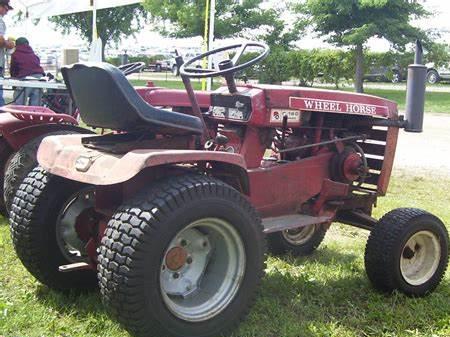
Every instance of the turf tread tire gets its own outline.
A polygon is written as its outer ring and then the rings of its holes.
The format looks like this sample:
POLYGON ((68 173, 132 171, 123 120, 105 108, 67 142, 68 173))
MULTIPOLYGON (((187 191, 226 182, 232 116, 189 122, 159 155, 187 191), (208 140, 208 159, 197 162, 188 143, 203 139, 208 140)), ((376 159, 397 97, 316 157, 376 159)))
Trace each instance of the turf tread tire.
POLYGON ((425 296, 436 288, 443 278, 448 264, 448 232, 441 220, 430 213, 420 209, 412 208, 398 208, 387 213, 378 221, 377 225, 373 228, 367 241, 365 253, 365 266, 368 277, 375 288, 381 291, 389 293, 398 290, 410 296, 425 296), (428 281, 421 285, 417 286, 413 286, 404 281, 400 273, 399 260, 395 258, 400 256, 401 252, 397 251, 406 244, 405 236, 411 231, 411 226, 419 226, 417 230, 429 230, 429 228, 422 228, 418 223, 424 219, 433 223, 433 230, 438 234, 441 247, 441 261, 435 273, 428 281))
MULTIPOLYGON (((261 280, 265 267, 266 247, 261 220, 253 207, 239 192, 219 180, 199 175, 184 175, 160 181, 121 206, 109 222, 100 248, 98 270, 98 276, 102 295, 104 302, 111 312, 129 331, 138 336, 148 336, 151 331, 152 336, 214 336, 229 332, 245 317, 255 299, 255 291, 261 280), (252 267, 257 271, 251 275, 246 274, 245 279, 251 280, 251 287, 244 292, 241 288, 239 292, 246 299, 241 307, 236 309, 239 315, 238 319, 228 319, 221 327, 220 332, 211 328, 189 331, 182 328, 190 325, 175 318, 174 326, 167 327, 168 321, 173 322, 174 316, 170 319, 162 319, 164 309, 160 309, 157 314, 153 313, 150 318, 147 310, 158 310, 146 308, 142 303, 145 286, 143 281, 148 265, 143 262, 158 241, 170 240, 166 229, 173 213, 180 209, 193 205, 193 201, 205 201, 212 196, 231 201, 242 208, 257 228, 256 232, 259 237, 254 237, 252 243, 259 254, 255 259, 257 265, 252 267)), ((226 309, 228 316, 235 318, 236 313, 226 309)))
POLYGON ((18 188, 30 171, 38 165, 37 158, 37 152, 40 144, 45 137, 55 135, 64 135, 77 133, 74 131, 68 131, 62 130, 45 134, 33 139, 24 145, 16 152, 12 155, 6 166, 4 171, 3 192, 6 211, 9 213, 13 199, 18 188))
POLYGON ((63 203, 74 193, 87 185, 84 185, 49 174, 42 167, 35 167, 28 175, 19 187, 13 202, 10 214, 11 234, 14 247, 19 258, 28 271, 39 281, 50 288, 61 291, 76 290, 87 290, 97 288, 96 272, 89 270, 82 270, 65 273, 58 272, 58 266, 69 263, 59 249, 56 239, 56 225, 56 218, 63 203))

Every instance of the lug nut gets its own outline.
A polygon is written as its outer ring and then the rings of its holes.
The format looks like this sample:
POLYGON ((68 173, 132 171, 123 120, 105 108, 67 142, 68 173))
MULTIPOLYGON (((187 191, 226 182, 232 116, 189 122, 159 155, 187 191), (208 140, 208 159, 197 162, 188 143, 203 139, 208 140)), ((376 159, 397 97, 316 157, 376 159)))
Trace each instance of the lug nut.
POLYGON ((206 248, 208 244, 207 241, 203 241, 202 245, 205 249, 206 248))
POLYGON ((180 275, 178 274, 180 273, 174 273, 173 276, 174 279, 178 279, 180 275))
POLYGON ((185 246, 187 245, 187 241, 183 239, 180 241, 180 245, 184 247, 185 246))
POLYGON ((193 261, 192 257, 190 255, 188 258, 187 256, 186 262, 187 264, 191 264, 193 261))

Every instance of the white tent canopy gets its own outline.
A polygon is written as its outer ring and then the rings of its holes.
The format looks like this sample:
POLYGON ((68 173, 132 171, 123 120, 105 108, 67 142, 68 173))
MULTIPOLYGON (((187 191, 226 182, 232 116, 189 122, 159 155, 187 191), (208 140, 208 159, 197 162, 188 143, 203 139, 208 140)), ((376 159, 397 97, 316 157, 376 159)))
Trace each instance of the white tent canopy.
POLYGON ((34 19, 59 15, 88 11, 93 10, 95 2, 96 9, 100 9, 109 8, 133 4, 142 2, 142 0, 11 0, 11 4, 15 10, 21 10, 29 15, 27 17, 34 19))
POLYGON ((134 4, 142 2, 142 0, 12 0, 11 3, 15 10, 19 11, 20 10, 26 14, 27 21, 31 19, 38 19, 48 17, 89 11, 93 11, 93 35, 90 60, 93 61, 101 61, 102 49, 102 42, 97 35, 97 17, 96 13, 98 9, 110 8, 134 4))

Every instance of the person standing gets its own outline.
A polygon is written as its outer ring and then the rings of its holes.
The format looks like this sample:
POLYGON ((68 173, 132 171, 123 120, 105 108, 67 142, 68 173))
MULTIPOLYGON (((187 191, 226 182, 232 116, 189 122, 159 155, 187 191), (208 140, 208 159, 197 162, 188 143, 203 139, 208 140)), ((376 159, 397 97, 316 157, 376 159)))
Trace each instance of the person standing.
MULTIPOLYGON (((10 5, 10 0, 0 0, 0 77, 4 77, 6 49, 13 49, 15 46, 14 42, 9 40, 5 38, 6 30, 6 25, 3 18, 9 11, 13 9, 10 5)), ((0 106, 6 105, 3 96, 3 86, 0 86, 0 106)))

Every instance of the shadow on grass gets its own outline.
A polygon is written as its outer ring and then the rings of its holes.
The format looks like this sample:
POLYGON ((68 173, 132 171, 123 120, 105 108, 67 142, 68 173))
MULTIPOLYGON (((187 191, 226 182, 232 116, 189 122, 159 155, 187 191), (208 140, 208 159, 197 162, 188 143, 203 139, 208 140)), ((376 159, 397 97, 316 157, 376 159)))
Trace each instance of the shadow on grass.
MULTIPOLYGON (((348 336, 411 336, 404 331, 416 331, 419 336, 431 335, 444 336, 449 323, 450 311, 450 287, 448 276, 439 288, 430 296, 419 299, 409 298, 399 293, 385 294, 377 292, 370 284, 361 265, 358 255, 345 253, 325 247, 308 257, 302 258, 286 257, 282 259, 270 258, 268 271, 263 280, 256 302, 247 318, 232 336, 265 337, 279 336, 288 337, 348 336)), ((82 321, 87 320, 95 325, 95 331, 100 331, 109 319, 106 308, 102 305, 99 293, 95 292, 80 295, 75 293, 65 294, 58 293, 40 285, 36 293, 38 300, 44 305, 56 311, 62 316, 73 316, 82 321)))
POLYGON ((98 289, 84 292, 77 291, 69 292, 60 292, 50 289, 43 285, 38 285, 36 292, 36 296, 39 302, 58 311, 61 314, 75 314, 81 318, 84 316, 90 316, 93 314, 108 314, 102 303, 98 289))

